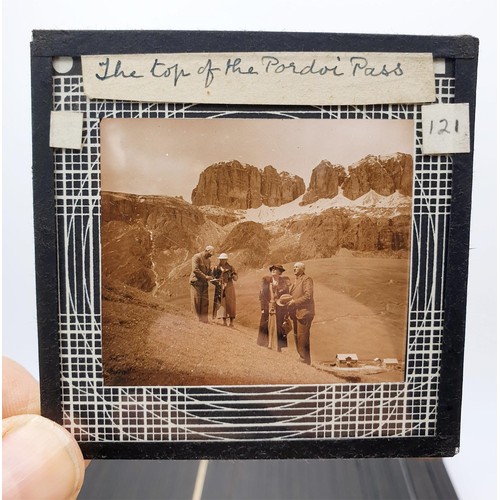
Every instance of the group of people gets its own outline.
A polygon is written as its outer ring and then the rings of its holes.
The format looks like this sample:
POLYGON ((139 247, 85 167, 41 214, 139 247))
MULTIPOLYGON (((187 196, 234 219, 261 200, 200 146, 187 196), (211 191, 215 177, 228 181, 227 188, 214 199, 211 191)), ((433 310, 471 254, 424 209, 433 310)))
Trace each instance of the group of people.
MULTIPOLYGON (((261 315, 257 340, 258 345, 279 351, 288 345, 287 336, 292 330, 297 351, 301 362, 311 365, 310 346, 310 331, 315 312, 313 279, 305 274, 305 263, 297 262, 293 267, 294 281, 283 275, 286 270, 281 264, 274 264, 269 267, 270 275, 262 278, 260 294, 261 315)), ((226 325, 233 327, 236 314, 236 296, 234 283, 239 278, 236 270, 228 261, 227 253, 219 254, 217 266, 212 267, 210 259, 214 254, 214 247, 209 245, 201 252, 193 256, 190 284, 192 308, 201 322, 208 323, 209 303, 209 284, 214 284, 214 295, 212 317, 226 325)))
POLYGON ((234 286, 234 282, 238 280, 238 275, 233 266, 228 263, 228 255, 225 253, 220 254, 218 258, 218 265, 212 269, 210 259, 214 253, 214 247, 209 245, 201 252, 193 256, 192 261, 192 271, 190 277, 190 286, 192 307, 198 318, 202 322, 208 323, 209 295, 209 282, 215 286, 214 295, 212 318, 222 321, 222 325, 233 327, 236 313, 236 295, 234 286))
POLYGON ((313 279, 305 274, 305 264, 298 262, 292 267, 296 279, 292 282, 288 276, 283 276, 285 269, 281 264, 273 264, 268 268, 272 275, 263 278, 260 292, 261 316, 257 341, 259 345, 280 351, 282 347, 287 347, 287 334, 293 330, 296 348, 302 363, 311 364, 310 347, 310 329, 315 314, 314 293, 313 279))

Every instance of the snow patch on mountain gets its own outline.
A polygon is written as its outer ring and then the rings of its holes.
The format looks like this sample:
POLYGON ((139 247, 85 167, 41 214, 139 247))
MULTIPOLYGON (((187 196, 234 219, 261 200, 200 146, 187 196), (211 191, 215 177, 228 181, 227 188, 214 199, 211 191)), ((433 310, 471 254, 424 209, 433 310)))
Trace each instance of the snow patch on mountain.
POLYGON ((249 221, 264 223, 280 220, 296 216, 318 214, 330 208, 341 208, 348 209, 354 212, 365 213, 370 209, 382 209, 393 210, 395 215, 399 214, 399 209, 404 207, 407 208, 411 207, 411 198, 403 195, 397 191, 389 196, 382 196, 372 190, 355 200, 350 200, 344 196, 340 187, 338 195, 333 198, 322 198, 310 204, 301 206, 302 196, 289 203, 276 207, 270 207, 263 205, 257 208, 238 211, 244 220, 249 221))

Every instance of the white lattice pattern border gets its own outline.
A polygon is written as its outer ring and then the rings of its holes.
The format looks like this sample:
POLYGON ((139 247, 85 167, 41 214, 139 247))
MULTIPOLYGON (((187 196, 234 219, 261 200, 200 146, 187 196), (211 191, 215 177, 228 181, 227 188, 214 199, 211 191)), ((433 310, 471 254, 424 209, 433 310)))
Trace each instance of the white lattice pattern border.
MULTIPOLYGON (((449 156, 423 156, 420 151, 421 131, 421 108, 416 105, 343 106, 310 107, 285 109, 279 108, 254 111, 185 104, 159 104, 113 101, 90 101, 84 96, 81 76, 53 76, 53 110, 84 112, 84 145, 81 151, 55 150, 55 175, 59 270, 59 323, 62 390, 61 395, 65 426, 82 442, 204 441, 326 439, 432 436, 436 430, 439 376, 443 327, 444 265, 451 193, 452 163, 449 156), (316 385, 298 386, 176 387, 105 387, 102 375, 100 296, 100 122, 101 118, 200 118, 215 119, 234 115, 265 118, 270 116, 297 119, 415 119, 415 152, 412 249, 406 378, 404 383, 316 385)), ((439 102, 453 102, 454 82, 452 78, 435 79, 439 102)))

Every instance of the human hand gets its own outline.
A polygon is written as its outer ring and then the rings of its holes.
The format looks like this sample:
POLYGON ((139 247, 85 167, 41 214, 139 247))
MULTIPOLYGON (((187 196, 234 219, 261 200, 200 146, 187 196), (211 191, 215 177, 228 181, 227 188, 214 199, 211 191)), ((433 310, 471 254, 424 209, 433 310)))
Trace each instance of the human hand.
POLYGON ((38 383, 22 366, 3 356, 2 425, 3 469, 3 496, 4 500, 25 498, 30 499, 45 499, 58 500, 75 499, 83 484, 85 465, 79 446, 69 432, 50 420, 40 416, 40 400, 38 383))

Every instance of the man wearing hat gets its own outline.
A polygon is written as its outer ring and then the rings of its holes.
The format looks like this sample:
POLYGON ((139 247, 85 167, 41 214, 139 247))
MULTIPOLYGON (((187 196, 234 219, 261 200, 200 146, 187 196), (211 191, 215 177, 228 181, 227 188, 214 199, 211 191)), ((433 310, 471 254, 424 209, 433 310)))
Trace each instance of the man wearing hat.
POLYGON ((209 304, 208 289, 208 284, 213 277, 211 274, 210 258, 214 252, 214 246, 208 245, 203 252, 195 254, 192 258, 192 270, 189 281, 190 281, 190 287, 192 308, 201 322, 208 323, 208 308, 209 304))
POLYGON ((310 329, 315 313, 315 309, 313 291, 313 279, 305 275, 305 264, 298 262, 294 264, 293 270, 295 277, 295 281, 290 288, 290 292, 292 299, 288 303, 292 316, 297 350, 300 357, 300 361, 307 364, 311 364, 310 349, 310 329))

